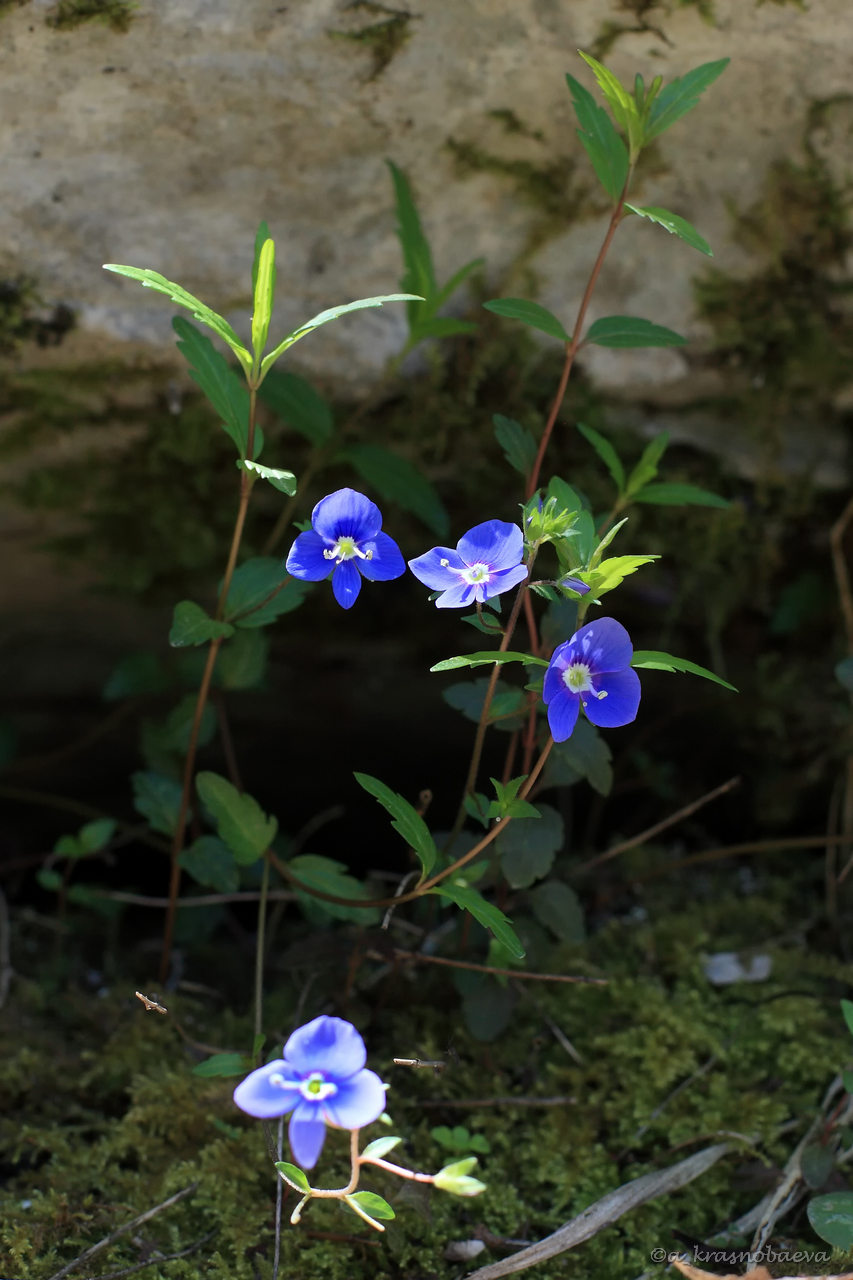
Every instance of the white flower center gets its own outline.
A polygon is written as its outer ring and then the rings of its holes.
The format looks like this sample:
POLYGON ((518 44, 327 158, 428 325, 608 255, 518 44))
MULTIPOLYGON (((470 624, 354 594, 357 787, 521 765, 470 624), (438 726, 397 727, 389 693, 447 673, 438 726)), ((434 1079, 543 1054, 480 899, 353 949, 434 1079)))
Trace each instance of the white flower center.
POLYGON ((322 1072, 314 1072, 300 1080, 294 1081, 287 1080, 280 1072, 275 1072, 269 1078, 270 1084, 285 1090, 297 1090, 306 1101, 319 1102, 338 1093, 338 1086, 334 1082, 326 1080, 322 1072))
POLYGON ((337 564, 356 558, 360 558, 368 560, 372 559, 372 549, 365 552, 359 548, 355 539, 350 536, 340 536, 330 549, 324 549, 323 554, 327 560, 334 560, 337 564))
POLYGON ((460 571, 461 578, 469 585, 476 585, 490 580, 491 570, 489 565, 481 562, 466 567, 464 570, 460 571))
POLYGON ((590 694, 597 699, 604 699, 607 695, 606 691, 596 691, 593 684, 593 677, 589 665, 583 662, 577 661, 570 664, 563 672, 562 677, 564 683, 570 692, 581 696, 581 700, 585 703, 584 694, 590 694))

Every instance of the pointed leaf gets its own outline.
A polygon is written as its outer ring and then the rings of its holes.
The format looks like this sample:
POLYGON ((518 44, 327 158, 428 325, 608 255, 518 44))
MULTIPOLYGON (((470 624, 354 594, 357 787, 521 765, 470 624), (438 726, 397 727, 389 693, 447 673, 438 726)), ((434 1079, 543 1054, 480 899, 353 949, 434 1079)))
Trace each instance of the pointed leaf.
POLYGON ((486 264, 484 258, 475 258, 456 271, 430 302, 431 309, 437 310, 448 301, 468 276, 486 264))
POLYGON ((500 664, 519 661, 529 665, 549 666, 548 661, 525 653, 512 651, 483 651, 472 654, 455 656, 441 661, 430 668, 430 672, 437 672, 475 666, 500 664))
POLYGON ((636 122, 638 118, 637 107, 631 95, 622 85, 616 76, 593 57, 579 50, 580 56, 592 70, 600 87, 612 110, 614 117, 627 132, 632 122, 636 122))
POLYGON ((204 771, 196 776, 196 787, 200 798, 213 817, 220 837, 229 848, 240 865, 249 865, 257 861, 267 850, 277 830, 277 819, 266 815, 256 801, 250 796, 237 790, 228 780, 212 772, 204 771))
POLYGON ((623 491, 625 483, 625 475, 623 466, 615 450, 608 440, 594 429, 578 421, 576 425, 581 434, 588 440, 604 463, 613 479, 619 493, 623 491))
MULTIPOLYGON (((391 161, 386 160, 394 186, 397 223, 397 233, 401 246, 405 268, 400 284, 404 290, 421 295, 428 302, 436 294, 436 283, 429 244, 423 232, 408 180, 403 172, 391 161)), ((407 309, 412 317, 421 309, 416 304, 407 309)))
POLYGON ((283 561, 274 557, 255 557, 241 564, 233 574, 225 609, 225 616, 233 621, 235 626, 248 628, 263 627, 278 617, 299 607, 307 590, 307 585, 287 574, 283 561))
POLYGON ((258 361, 262 355, 267 338, 272 311, 276 277, 275 256, 275 247, 272 239, 267 239, 262 246, 258 259, 253 281, 253 290, 254 300, 252 322, 252 343, 255 360, 258 361))
POLYGON ((843 999, 840 1003, 845 1022, 849 1031, 853 1034, 853 1002, 843 999))
POLYGON ((144 286, 166 295, 173 301, 190 310, 194 317, 214 331, 229 346, 245 369, 251 369, 251 356, 227 321, 179 285, 168 280, 156 271, 117 264, 103 264, 105 269, 138 281, 144 286))
POLYGON ((265 243, 269 238, 269 229, 266 221, 262 220, 259 224, 255 239, 252 273, 252 287, 253 297, 256 289, 261 251, 265 243))
POLYGON ((497 907, 490 903, 475 888, 456 882, 444 882, 428 892, 448 899, 461 908, 470 912, 478 922, 491 932, 513 956, 520 959, 525 956, 525 952, 507 917, 497 907))
POLYGON ((362 1158, 367 1157, 372 1157, 375 1159, 381 1159, 397 1146, 401 1142, 401 1138, 396 1136, 390 1136, 372 1140, 364 1149, 362 1153, 362 1158))
POLYGON ((608 114, 594 99, 587 89, 568 73, 566 77, 573 99, 573 105, 580 127, 577 134, 589 157, 599 181, 613 201, 618 200, 624 189, 628 174, 629 162, 627 150, 608 114))
POLYGON ((239 874, 233 854, 219 838, 211 835, 205 835, 200 837, 179 855, 179 864, 198 884, 224 894, 235 892, 239 885, 239 874))
POLYGON ((145 817, 153 830, 169 836, 173 835, 176 827, 181 804, 182 790, 181 785, 173 779, 153 772, 138 771, 131 775, 134 796, 133 801, 135 809, 145 817))
POLYGON ((659 505, 697 505, 725 509, 731 505, 729 501, 703 488, 686 483, 649 483, 632 495, 634 501, 659 505))
POLYGON ((667 85, 661 90, 653 104, 649 118, 649 123, 644 135, 644 143, 648 143, 667 129, 698 103, 699 96, 726 68, 731 59, 725 58, 720 60, 703 64, 667 85))
POLYGON ((648 207, 642 208, 626 203, 624 207, 638 215, 662 226, 669 232, 675 235, 689 245, 707 256, 713 256, 713 252, 708 243, 688 221, 659 207, 648 207))
POLYGON ((401 301, 423 301, 419 296, 407 293, 383 295, 358 300, 322 311, 286 336, 272 352, 261 363, 261 375, 262 379, 282 353, 290 348, 297 341, 313 330, 341 316, 360 309, 378 307, 388 302, 401 301))
POLYGON ((611 557, 604 560, 593 570, 586 575, 593 596, 597 597, 614 589, 621 584, 625 577, 635 572, 639 568, 660 558, 656 555, 643 555, 611 557))
POLYGON ((295 475, 291 471, 270 468, 244 458, 238 460, 236 464, 238 468, 255 474, 261 478, 266 480, 277 490, 291 496, 296 493, 297 483, 295 475))
POLYGON ((434 841, 424 820, 404 797, 393 791, 378 779, 366 774, 355 772, 354 776, 359 785, 375 797, 393 818, 392 826, 415 852, 421 864, 423 876, 428 876, 434 865, 437 857, 437 851, 434 841))
MULTIPOLYGON (((234 442, 241 456, 245 456, 248 436, 249 395, 245 385, 211 341, 186 319, 178 316, 173 318, 172 325, 179 339, 177 345, 190 366, 190 375, 203 391, 221 419, 223 428, 234 442)), ((260 450, 257 446, 254 453, 259 454, 260 450)))
POLYGON ((504 451, 504 455, 511 466, 525 477, 531 471, 536 458, 537 446, 533 436, 530 431, 515 420, 495 413, 493 421, 497 441, 504 451))
POLYGON ((191 1074, 203 1078, 226 1078, 245 1074, 250 1067, 245 1056, 237 1053, 229 1052, 220 1052, 212 1055, 192 1068, 191 1074))
POLYGON ((625 494, 632 497, 657 476, 659 463, 669 445, 669 436, 667 432, 662 432, 651 440, 644 450, 638 462, 629 475, 625 494))
POLYGON ((517 320, 564 342, 569 342, 569 337, 560 321, 548 310, 536 302, 513 298, 502 298, 483 303, 484 308, 497 315, 517 320))
POLYGON ((359 1206, 360 1210, 369 1217, 381 1220, 391 1220, 395 1218, 395 1212, 391 1205, 380 1196, 371 1192, 363 1191, 353 1193, 344 1197, 345 1202, 351 1206, 355 1204, 359 1206))
POLYGON ((312 923, 326 924, 329 919, 353 921, 362 925, 378 924, 382 915, 377 907, 358 907, 357 901, 369 899, 371 895, 365 885, 350 874, 345 864, 322 855, 302 854, 289 860, 288 865, 300 883, 309 889, 351 900, 353 905, 329 902, 297 888, 296 893, 303 912, 312 923))
POLYGON ((355 444, 346 448, 338 457, 350 462, 368 484, 374 487, 385 501, 393 501, 420 518, 427 527, 441 539, 446 536, 450 526, 449 516, 434 486, 410 461, 380 446, 368 444, 355 444))
POLYGON ((562 818, 556 809, 546 804, 539 804, 539 818, 514 819, 496 839, 495 846, 501 858, 501 868, 506 879, 512 888, 527 888, 548 874, 564 841, 564 827, 562 818))
POLYGON ((291 428, 298 432, 316 446, 326 443, 334 433, 334 423, 331 410, 326 402, 310 383, 295 374, 272 369, 267 375, 259 391, 260 398, 291 428))
POLYGON ((476 332, 477 326, 473 322, 461 320, 454 317, 432 316, 427 315, 413 321, 410 326, 410 345, 431 338, 439 339, 460 334, 476 332))
POLYGON ((209 616, 203 608, 192 601, 181 601, 174 608, 172 625, 169 634, 169 644, 173 647, 193 646, 203 644, 214 638, 221 637, 226 638, 233 635, 233 627, 226 622, 217 621, 209 616))
POLYGON ((311 1188, 307 1177, 301 1168, 287 1162, 275 1162, 276 1168, 288 1183, 297 1190, 303 1193, 310 1193, 311 1188))
POLYGON ((624 316, 612 316, 599 319, 590 326, 583 341, 610 348, 663 347, 685 345, 688 340, 669 329, 641 318, 624 316))
POLYGON ((689 661, 661 651, 635 650, 633 656, 631 665, 636 668, 658 669, 673 672, 687 672, 709 680, 733 692, 738 692, 737 688, 731 684, 707 669, 689 661))
POLYGON ((83 854, 92 854, 100 851, 106 847, 112 839, 118 826, 114 819, 105 818, 95 820, 86 824, 79 830, 77 838, 83 854))

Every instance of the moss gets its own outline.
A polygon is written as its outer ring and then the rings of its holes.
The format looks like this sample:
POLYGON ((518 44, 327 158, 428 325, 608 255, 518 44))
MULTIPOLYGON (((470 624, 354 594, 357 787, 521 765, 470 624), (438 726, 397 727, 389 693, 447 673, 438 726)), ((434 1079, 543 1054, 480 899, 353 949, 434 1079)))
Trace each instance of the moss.
POLYGON ((45 19, 47 25, 59 30, 70 30, 92 21, 102 23, 114 31, 123 33, 128 31, 138 6, 135 0, 59 0, 45 19))
POLYGON ((357 0, 346 7, 346 11, 363 10, 374 15, 385 15, 378 21, 352 31, 329 30, 327 34, 333 38, 346 40, 362 45, 370 51, 372 59, 372 67, 369 80, 377 78, 386 68, 408 39, 411 33, 409 27, 411 20, 416 16, 406 11, 390 9, 372 0, 357 0))
POLYGON ((446 139, 446 146, 453 156, 460 175, 490 173, 508 179, 514 192, 519 199, 541 211, 550 219, 559 219, 564 226, 575 216, 588 195, 588 188, 575 185, 575 165, 573 160, 565 158, 542 164, 523 159, 509 159, 499 156, 472 142, 451 138, 446 139))
POLYGON ((65 304, 57 304, 51 310, 44 305, 35 278, 24 274, 0 279, 0 353, 8 354, 16 350, 22 343, 31 341, 40 346, 58 345, 74 325, 74 314, 65 304))

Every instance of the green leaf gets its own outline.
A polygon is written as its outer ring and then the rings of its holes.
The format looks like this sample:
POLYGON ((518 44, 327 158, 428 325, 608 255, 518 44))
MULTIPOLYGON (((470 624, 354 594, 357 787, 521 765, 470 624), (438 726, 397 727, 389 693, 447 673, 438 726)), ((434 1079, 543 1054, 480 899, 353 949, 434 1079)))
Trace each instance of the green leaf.
POLYGON ((810 1223, 818 1235, 829 1244, 846 1252, 853 1249, 853 1192, 846 1191, 832 1193, 812 1199, 807 1206, 807 1212, 810 1223))
POLYGON ((169 686, 170 678, 160 658, 154 653, 145 651, 128 655, 119 661, 109 677, 102 691, 104 700, 113 701, 142 694, 163 692, 169 686))
POLYGON ((261 465, 256 462, 245 459, 239 459, 236 464, 238 468, 254 474, 267 481, 277 490, 291 496, 296 493, 297 483, 295 475, 290 471, 266 467, 261 465))
POLYGON ((852 1095, 853 1095, 853 1071, 849 1070, 842 1070, 841 1075, 843 1085, 846 1091, 852 1095))
POLYGON ((659 505, 697 505, 725 509, 731 505, 729 501, 716 494, 697 486, 687 483, 649 483, 631 495, 634 501, 659 505))
POLYGON ((644 450, 638 462, 629 475, 625 494, 632 497, 657 475, 658 465, 668 446, 669 442, 668 433, 662 432, 651 440, 644 450))
POLYGON ((105 818, 95 820, 84 825, 78 832, 78 840, 83 854, 92 854, 100 851, 108 845, 114 836, 118 824, 113 819, 105 818))
POLYGON ((229 638, 234 632, 234 628, 226 622, 220 622, 213 619, 198 605, 191 601, 186 600, 180 602, 175 606, 172 624, 169 634, 169 644, 173 647, 193 646, 203 644, 216 637, 229 638))
POLYGON ((598 105, 587 89, 567 73, 566 78, 573 100, 573 105, 580 127, 577 134, 589 157, 599 181, 613 201, 618 200, 624 189, 628 174, 629 162, 627 150, 606 111, 598 105))
POLYGON ((269 643, 266 634, 259 628, 239 627, 231 641, 222 648, 215 672, 216 683, 223 689, 254 689, 261 684, 265 676, 269 643))
POLYGON ((625 484, 625 475, 623 466, 615 450, 608 440, 593 428, 579 422, 575 424, 577 428, 584 437, 593 447, 607 468, 617 488, 618 493, 622 494, 625 484))
POLYGON ((556 880, 548 880, 538 885, 529 892, 528 899, 537 919, 561 941, 572 943, 582 943, 585 939, 584 911, 576 894, 568 885, 556 880))
POLYGON ((614 556, 604 560, 592 571, 585 575, 593 595, 597 597, 618 587, 626 577, 633 573, 639 568, 660 558, 658 555, 614 556))
POLYGON ((713 252, 708 243, 690 222, 679 216, 659 207, 638 207, 626 202, 624 207, 639 216, 659 225, 705 255, 713 257, 713 252))
POLYGON ((79 858, 85 856, 85 851, 76 835, 66 834, 58 838, 53 847, 52 852, 61 857, 73 859, 79 858))
POLYGON ((266 343, 272 311, 276 278, 275 255, 275 247, 272 239, 265 239, 257 258, 253 276, 253 288, 252 345, 256 363, 260 360, 266 343))
POLYGON ((530 431, 515 420, 496 413, 493 417, 496 440, 503 450, 505 458, 514 469, 524 476, 529 474, 534 464, 537 451, 536 441, 530 431))
POLYGON ((436 1188, 458 1196, 469 1197, 477 1195, 486 1189, 485 1184, 475 1178, 468 1176, 470 1172, 477 1164, 477 1157, 469 1157, 441 1169, 434 1177, 433 1183, 436 1188))
POLYGON ((247 372, 251 369, 251 356, 227 321, 179 285, 168 280, 156 271, 117 264, 103 264, 105 269, 138 281, 144 286, 166 295, 173 301, 191 311, 195 318, 213 330, 231 349, 247 372))
POLYGON ((685 345, 687 340, 673 331, 669 329, 640 318, 625 316, 612 316, 599 319, 590 326, 583 341, 610 348, 664 347, 685 345))
POLYGON ((644 133, 644 143, 648 143, 667 129, 696 105, 701 94, 725 69, 731 59, 725 58, 717 61, 706 63, 676 79, 662 89, 655 100, 650 113, 648 126, 644 133))
POLYGON ((36 874, 36 879, 39 886, 48 892, 57 892, 62 888, 63 878, 61 874, 52 868, 40 868, 36 874))
POLYGON ((377 307, 389 302, 399 301, 422 300, 414 295, 407 293, 381 295, 344 304, 322 311, 286 336, 272 352, 261 363, 261 374, 262 378, 283 352, 290 348, 297 341, 313 330, 341 316, 361 309, 377 307))
MULTIPOLYGON (((431 309, 436 310, 447 302, 468 276, 485 264, 485 258, 477 258, 470 261, 455 272, 446 283, 430 301, 431 309)), ((476 325, 463 322, 468 329, 477 329, 476 325)))
MULTIPOLYGON (((208 338, 182 316, 173 317, 172 325, 179 339, 177 345, 190 367, 190 375, 202 390, 220 418, 223 428, 235 444, 241 456, 246 455, 248 434, 249 394, 245 385, 208 338)), ((256 455, 261 453, 257 437, 254 451, 256 455)))
POLYGON ((231 1052, 224 1052, 214 1054, 192 1068, 191 1074, 198 1077, 207 1078, 232 1077, 245 1074, 250 1068, 244 1055, 231 1052))
POLYGON ((853 1002, 843 999, 840 1003, 845 1022, 849 1031, 853 1034, 853 1002))
POLYGON ((478 326, 473 323, 452 317, 438 316, 427 316, 417 320, 411 325, 409 343, 410 347, 423 340, 431 338, 439 339, 460 334, 476 332, 478 326))
POLYGON ((456 656, 441 661, 430 668, 430 672, 437 672, 475 666, 502 664, 513 662, 521 662, 528 665, 549 666, 548 661, 525 653, 512 651, 482 651, 473 654, 456 656))
POLYGON ((369 1217, 380 1220, 391 1220, 395 1218, 395 1211, 388 1202, 378 1195, 371 1192, 363 1191, 353 1193, 344 1197, 345 1202, 351 1206, 354 1202, 369 1217))
MULTIPOLYGON (((412 294, 418 294, 428 301, 436 295, 436 283, 429 243, 424 235, 409 183, 404 173, 391 161, 386 160, 394 186, 397 223, 397 234, 400 242, 405 268, 400 284, 402 289, 412 294)), ((416 303, 412 303, 407 309, 410 319, 414 318, 420 309, 416 303)))
POLYGON ((289 1184, 299 1191, 304 1194, 310 1193, 311 1188, 307 1177, 301 1168, 287 1162, 275 1162, 275 1167, 289 1184))
MULTIPOLYGON (((488 722, 498 729, 510 732, 521 727, 522 719, 526 709, 526 699, 523 689, 503 686, 499 682, 491 704, 488 722)), ((452 685, 442 691, 442 698, 449 705, 463 714, 466 718, 478 724, 490 679, 482 678, 452 685)))
POLYGON ((591 787, 604 797, 611 792, 613 782, 612 755, 608 742, 590 722, 580 717, 570 737, 565 742, 556 744, 549 755, 542 784, 543 790, 552 787, 573 785, 581 779, 586 779, 591 787))
POLYGON ((235 626, 243 628, 256 628, 266 625, 282 614, 292 611, 302 603, 307 587, 300 581, 289 577, 285 570, 283 561, 274 557, 255 557, 238 566, 232 577, 225 609, 225 616, 233 621, 235 626))
POLYGON ((196 776, 196 787, 200 798, 215 820, 219 835, 232 852, 239 865, 250 865, 259 859, 269 847, 277 830, 277 819, 266 815, 252 796, 240 792, 228 780, 213 772, 203 771, 196 776))
POLYGON ((540 817, 536 820, 515 818, 496 838, 495 847, 500 857, 503 874, 512 888, 527 888, 549 873, 556 855, 564 841, 564 830, 563 821, 557 810, 546 804, 539 804, 540 817))
POLYGON ((853 693, 853 656, 841 660, 834 666, 834 673, 836 678, 846 691, 853 693))
POLYGON ((310 383, 295 374, 272 369, 267 375, 258 393, 263 402, 290 427, 316 446, 327 443, 335 432, 332 412, 328 404, 310 383))
MULTIPOLYGON (((188 692, 168 714, 160 739, 160 747, 183 755, 187 753, 196 712, 197 694, 188 692)), ((216 730, 216 714, 211 704, 206 704, 203 710, 199 725, 197 741, 199 745, 206 745, 211 739, 216 730)))
POLYGON ((381 1159, 397 1146, 401 1141, 401 1137, 389 1136, 372 1140, 364 1149, 362 1153, 362 1157, 372 1157, 375 1159, 381 1159))
MULTIPOLYGON (((349 874, 345 864, 321 855, 305 854, 290 859, 288 865, 301 884, 316 890, 351 900, 368 899, 370 895, 365 885, 349 874)), ((382 916, 378 908, 352 906, 324 901, 297 889, 297 897, 308 919, 322 922, 329 918, 352 921, 365 925, 377 924, 382 916)))
POLYGON ((475 888, 456 882, 444 882, 428 892, 448 899, 461 908, 468 911, 481 925, 492 933, 512 955, 519 959, 524 957, 525 952, 507 917, 497 907, 490 903, 475 888))
POLYGON ((393 818, 392 826, 415 852, 421 864, 423 876, 428 876, 434 865, 437 857, 437 850, 433 839, 423 819, 405 798, 371 775, 355 772, 354 777, 360 786, 374 796, 393 818))
POLYGON ((689 661, 661 651, 635 650, 631 664, 634 668, 663 670, 672 672, 676 671, 690 673, 709 680, 733 692, 738 692, 737 688, 707 669, 689 661))
POLYGON ((179 864, 197 883, 221 893, 234 893, 239 885, 239 874, 233 854, 219 838, 211 835, 203 835, 179 855, 179 864))
POLYGON ((256 290, 261 251, 265 243, 269 238, 269 229, 266 221, 262 220, 259 224, 255 239, 252 272, 252 286, 253 296, 256 290))
POLYGON ((134 797, 134 807, 146 819, 153 830, 169 836, 173 835, 177 825, 182 793, 181 785, 173 779, 151 772, 138 771, 131 775, 134 797))
POLYGON ((800 1153, 800 1166, 803 1178, 807 1185, 814 1190, 820 1189, 826 1182, 835 1167, 835 1157, 832 1149, 818 1142, 807 1145, 800 1153))
POLYGON ((397 502, 404 509, 418 516, 430 530, 440 538, 446 537, 450 526, 449 516, 432 483, 411 462, 380 446, 368 444, 356 444, 348 446, 339 456, 350 463, 368 484, 375 488, 385 501, 397 502))
POLYGON ((512 298, 503 298, 483 303, 484 308, 500 316, 517 320, 564 342, 569 342, 569 337, 560 321, 547 309, 535 302, 512 298))
POLYGON ((615 119, 630 134, 632 124, 636 126, 638 119, 637 107, 631 95, 623 86, 615 75, 593 57, 579 50, 580 56, 592 70, 601 89, 611 108, 615 119))

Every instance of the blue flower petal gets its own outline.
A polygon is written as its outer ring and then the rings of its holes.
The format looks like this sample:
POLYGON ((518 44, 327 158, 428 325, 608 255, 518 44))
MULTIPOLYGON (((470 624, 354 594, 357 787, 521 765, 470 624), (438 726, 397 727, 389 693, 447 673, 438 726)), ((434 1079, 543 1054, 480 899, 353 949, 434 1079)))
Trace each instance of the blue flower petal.
POLYGON ((362 1037, 352 1024, 340 1018, 322 1015, 292 1032, 284 1047, 284 1056, 289 1064, 302 1076, 318 1070, 338 1081, 353 1075, 364 1067, 366 1060, 366 1050, 362 1037))
POLYGON ((338 1092, 324 1101, 323 1107, 327 1120, 341 1128, 348 1129, 362 1128, 377 1119, 385 1109, 385 1086, 377 1074, 365 1068, 338 1085, 338 1092))
POLYGON ((405 562, 397 543, 387 534, 379 533, 375 538, 362 542, 359 549, 366 553, 372 553, 371 559, 358 559, 358 568, 365 578, 372 581, 385 581, 397 578, 405 572, 405 562))
POLYGON ((297 1088, 289 1089, 271 1082, 271 1076, 278 1076, 294 1082, 298 1079, 292 1067, 284 1060, 276 1060, 252 1072, 238 1085, 233 1094, 234 1103, 245 1112, 257 1118, 270 1118, 286 1114, 294 1108, 301 1099, 297 1088))
POLYGON ((466 564, 486 563, 494 570, 504 570, 513 568, 519 564, 523 556, 523 537, 521 529, 512 523, 496 520, 490 520, 473 527, 458 542, 457 549, 466 564))
POLYGON ((490 581, 485 584, 485 598, 489 598, 509 590, 526 579, 528 575, 528 568, 522 564, 509 569, 502 570, 493 575, 490 581))
POLYGON ((594 684, 597 691, 605 691, 608 696, 600 700, 590 696, 584 699, 584 710, 587 717, 593 724, 602 727, 617 727, 629 723, 635 719, 640 699, 641 691, 640 680, 635 670, 629 668, 621 671, 610 672, 594 677, 594 684))
POLYGON ((328 577, 332 569, 332 563, 324 557, 323 552, 328 546, 316 532, 308 531, 298 535, 287 557, 285 568, 293 577, 308 581, 319 581, 328 577))
POLYGON ((551 734, 555 742, 563 742, 571 736, 577 721, 580 707, 580 700, 578 696, 572 693, 564 686, 562 691, 556 694, 549 703, 547 713, 551 734))
POLYGON ((566 641, 557 647, 554 652, 544 678, 543 687, 543 699, 546 704, 550 703, 555 696, 566 689, 563 679, 563 675, 571 659, 571 641, 566 641))
POLYGON ((583 596, 589 593, 591 589, 590 586, 578 578, 568 576, 561 579, 559 585, 564 588, 570 589, 583 596))
POLYGON ((457 579, 454 585, 446 590, 436 599, 435 604, 437 608, 455 608, 468 606, 476 600, 483 600, 483 585, 476 586, 457 579))
POLYGON ((330 543, 334 543, 342 536, 351 537, 357 542, 367 539, 375 538, 381 529, 382 519, 379 508, 364 495, 350 488, 342 488, 321 500, 312 511, 311 523, 315 531, 330 543))
POLYGON ((312 1168, 316 1163, 324 1143, 326 1130, 319 1104, 303 1100, 291 1118, 288 1130, 289 1143, 296 1163, 304 1168, 312 1168))
POLYGON ((596 620, 578 630, 569 642, 573 651, 573 660, 580 659, 587 663, 593 673, 620 671, 630 666, 633 653, 633 646, 626 629, 614 619, 605 617, 596 620))
POLYGON ((457 551, 447 547, 436 547, 409 562, 409 567, 414 576, 432 590, 445 590, 454 586, 459 582, 459 573, 465 569, 466 565, 457 551), (441 560, 446 560, 448 564, 442 565, 441 560))
POLYGON ((361 589, 361 576, 354 561, 345 561, 338 564, 335 568, 332 580, 333 593, 336 600, 342 608, 349 609, 355 602, 361 589))

